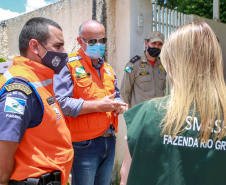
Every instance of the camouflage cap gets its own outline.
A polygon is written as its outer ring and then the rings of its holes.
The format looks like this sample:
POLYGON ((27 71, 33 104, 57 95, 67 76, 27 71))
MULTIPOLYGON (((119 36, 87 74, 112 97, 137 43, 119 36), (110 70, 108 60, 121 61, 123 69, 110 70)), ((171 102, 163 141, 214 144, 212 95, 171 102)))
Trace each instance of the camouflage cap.
POLYGON ((163 44, 164 42, 164 36, 161 32, 157 31, 154 31, 149 34, 147 39, 150 39, 151 43, 158 41, 162 42, 163 44))

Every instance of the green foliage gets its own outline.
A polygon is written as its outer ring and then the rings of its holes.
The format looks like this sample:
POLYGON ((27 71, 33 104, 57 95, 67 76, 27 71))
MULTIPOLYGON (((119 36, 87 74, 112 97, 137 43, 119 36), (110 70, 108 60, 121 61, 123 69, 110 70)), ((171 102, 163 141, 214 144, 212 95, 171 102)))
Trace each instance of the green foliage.
MULTIPOLYGON (((6 60, 5 59, 0 57, 0 64, 2 62, 6 62, 6 60)), ((3 74, 0 74, 0 78, 2 75, 3 74)))
POLYGON ((114 166, 113 172, 112 173, 112 177, 110 185, 120 185, 120 179, 121 181, 120 175, 120 171, 121 165, 119 165, 118 161, 115 161, 114 166))
MULTIPOLYGON (((207 18, 212 19, 213 15, 213 0, 155 0, 155 3, 161 6, 175 10, 185 14, 192 14, 199 15, 199 16, 207 18)), ((220 18, 221 22, 226 23, 226 0, 220 0, 220 18)))
POLYGON ((0 62, 5 62, 7 61, 3 58, 0 58, 0 62))

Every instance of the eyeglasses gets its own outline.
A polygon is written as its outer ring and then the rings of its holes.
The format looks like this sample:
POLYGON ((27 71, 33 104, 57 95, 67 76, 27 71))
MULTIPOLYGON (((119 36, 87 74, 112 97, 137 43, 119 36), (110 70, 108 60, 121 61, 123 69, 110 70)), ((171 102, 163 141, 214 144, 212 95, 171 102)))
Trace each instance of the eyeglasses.
POLYGON ((87 41, 87 40, 82 37, 79 38, 81 38, 87 43, 88 43, 89 46, 92 46, 98 42, 98 43, 102 44, 106 44, 107 40, 107 38, 106 37, 98 39, 91 39, 87 41))

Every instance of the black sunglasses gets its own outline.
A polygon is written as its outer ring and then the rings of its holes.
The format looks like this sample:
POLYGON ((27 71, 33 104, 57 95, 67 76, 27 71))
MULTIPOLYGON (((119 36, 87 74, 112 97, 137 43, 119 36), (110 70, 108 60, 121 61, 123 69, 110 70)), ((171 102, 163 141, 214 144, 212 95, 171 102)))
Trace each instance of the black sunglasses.
POLYGON ((98 43, 102 44, 106 44, 107 40, 107 38, 106 37, 98 39, 91 39, 87 41, 87 40, 82 37, 79 38, 81 38, 87 43, 88 43, 89 46, 92 46, 98 42, 98 43))

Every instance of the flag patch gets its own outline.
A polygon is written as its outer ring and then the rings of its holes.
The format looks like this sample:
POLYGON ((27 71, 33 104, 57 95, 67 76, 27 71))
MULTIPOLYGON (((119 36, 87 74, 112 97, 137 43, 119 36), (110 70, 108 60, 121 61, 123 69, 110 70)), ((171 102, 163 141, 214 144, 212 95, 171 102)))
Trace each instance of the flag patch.
POLYGON ((19 114, 23 115, 24 113, 26 102, 26 100, 12 97, 7 97, 6 99, 4 111, 7 112, 19 114))
POLYGON ((126 67, 125 70, 126 72, 131 73, 132 73, 133 68, 131 67, 126 67))
POLYGON ((77 67, 75 68, 76 72, 76 74, 79 74, 77 75, 81 74, 86 73, 84 67, 82 65, 81 67, 77 67))

